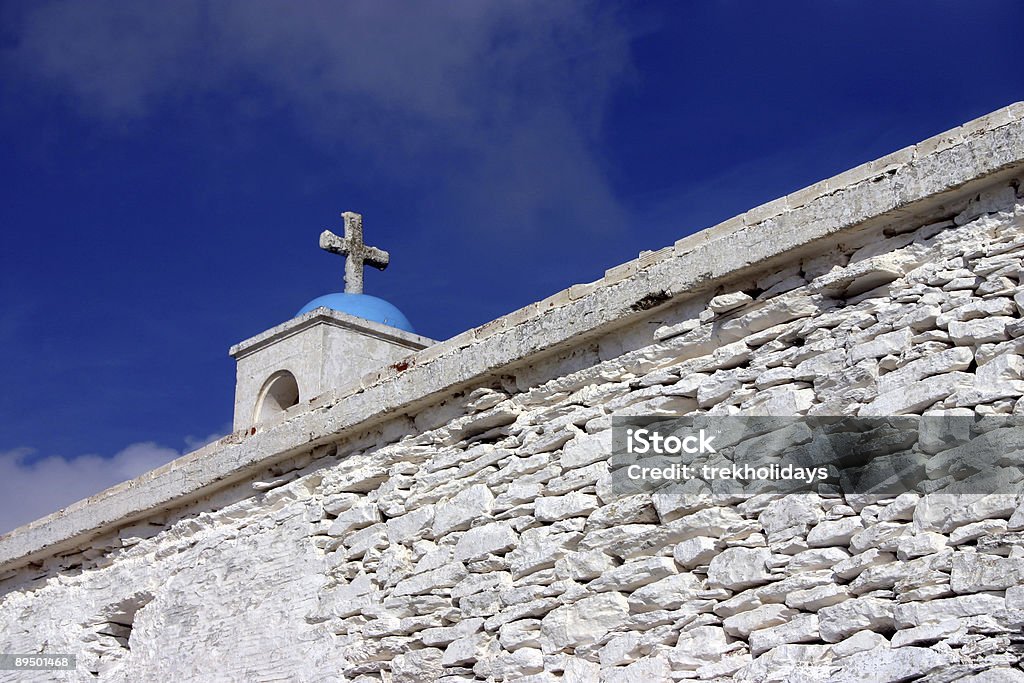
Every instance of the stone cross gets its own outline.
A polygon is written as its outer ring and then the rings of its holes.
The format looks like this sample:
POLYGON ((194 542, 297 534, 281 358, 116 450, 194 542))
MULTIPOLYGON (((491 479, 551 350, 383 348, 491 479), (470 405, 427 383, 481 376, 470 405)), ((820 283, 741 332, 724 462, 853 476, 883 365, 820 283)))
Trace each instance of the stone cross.
POLYGON ((365 263, 383 271, 389 263, 389 253, 380 249, 365 245, 362 232, 362 215, 354 212, 343 212, 344 226, 344 239, 328 230, 322 232, 319 239, 319 247, 329 252, 346 256, 344 280, 346 293, 362 294, 363 290, 363 268, 365 263))

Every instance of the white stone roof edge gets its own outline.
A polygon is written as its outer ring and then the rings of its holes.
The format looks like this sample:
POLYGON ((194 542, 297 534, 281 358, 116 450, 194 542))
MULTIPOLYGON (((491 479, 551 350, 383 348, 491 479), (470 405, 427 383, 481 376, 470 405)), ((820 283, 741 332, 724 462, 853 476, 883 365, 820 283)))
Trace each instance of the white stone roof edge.
POLYGON ((321 306, 306 313, 286 321, 270 329, 253 336, 230 347, 228 354, 235 358, 242 357, 281 339, 299 332, 318 322, 324 322, 357 331, 370 336, 389 341, 417 350, 435 344, 435 340, 410 332, 358 317, 344 312, 321 306))
POLYGON ((705 290, 718 281, 773 260, 812 243, 858 227, 926 211, 985 184, 1024 171, 1024 103, 1016 103, 951 130, 788 195, 607 271, 601 281, 573 286, 540 301, 409 356, 405 362, 370 373, 351 391, 321 396, 302 406, 286 421, 250 436, 238 432, 145 474, 0 536, 0 571, 78 546, 88 537, 188 503, 229 484, 251 476, 274 463, 376 425, 407 410, 413 410, 439 396, 568 343, 603 334, 675 298, 705 290), (730 237, 729 249, 716 248, 715 242, 730 237))

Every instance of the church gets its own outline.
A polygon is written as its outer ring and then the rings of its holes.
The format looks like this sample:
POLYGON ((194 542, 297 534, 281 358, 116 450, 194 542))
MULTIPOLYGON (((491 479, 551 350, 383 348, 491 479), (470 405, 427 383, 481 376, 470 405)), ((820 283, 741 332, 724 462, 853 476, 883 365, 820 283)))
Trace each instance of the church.
POLYGON ((1024 682, 1024 507, 1019 444, 990 439, 987 424, 1011 425, 1024 409, 1024 103, 1018 103, 763 205, 610 269, 597 281, 576 285, 443 342, 420 336, 396 305, 363 292, 363 268, 386 268, 390 255, 372 244, 372 217, 345 212, 341 236, 325 230, 318 246, 344 259, 344 290, 296 304, 296 316, 230 348, 237 365, 233 433, 177 460, 0 537, 0 630, 5 650, 31 660, 0 669, 0 681, 350 681, 354 683, 484 682, 821 681, 1024 682), (817 464, 816 431, 851 425, 875 436, 857 480, 848 479, 849 456, 828 472, 841 482, 730 482, 731 488, 625 475, 638 460, 621 447, 627 425, 726 428, 695 457, 717 458, 724 443, 736 454, 796 444, 817 464), (878 475, 869 465, 911 462, 913 479, 878 475), (933 431, 937 419, 964 437, 933 431), (993 466, 976 465, 991 450, 993 466))

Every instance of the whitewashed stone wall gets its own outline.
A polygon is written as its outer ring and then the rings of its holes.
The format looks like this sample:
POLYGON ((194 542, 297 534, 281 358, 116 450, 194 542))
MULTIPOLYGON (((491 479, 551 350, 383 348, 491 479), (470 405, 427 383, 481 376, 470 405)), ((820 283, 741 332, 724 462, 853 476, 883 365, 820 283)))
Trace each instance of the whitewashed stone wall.
MULTIPOLYGON (((1017 181, 995 185, 939 222, 905 221, 829 245, 771 272, 752 275, 502 376, 368 433, 304 454, 199 503, 122 528, 78 549, 20 569, 0 584, 0 632, 5 652, 77 652, 81 666, 71 680, 158 681, 631 681, 1018 681, 1024 616, 1024 509, 1018 496, 963 497, 954 506, 912 494, 878 502, 807 495, 756 497, 736 505, 683 508, 678 498, 645 495, 615 498, 608 474, 611 416, 689 413, 797 415, 888 415, 942 411, 1024 413, 1024 204, 1017 181)), ((52 680, 60 675, 0 672, 0 681, 52 680)))

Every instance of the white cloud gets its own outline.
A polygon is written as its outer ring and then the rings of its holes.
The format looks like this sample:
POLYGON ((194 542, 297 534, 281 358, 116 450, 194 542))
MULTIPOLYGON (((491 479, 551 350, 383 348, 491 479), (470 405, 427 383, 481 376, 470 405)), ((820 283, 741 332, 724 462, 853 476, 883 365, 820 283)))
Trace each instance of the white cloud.
POLYGON ((583 226, 620 225, 623 215, 604 171, 598 143, 611 94, 631 75, 630 31, 606 4, 468 0, 444 3, 308 2, 292 6, 254 0, 217 2, 131 3, 91 0, 87 2, 34 3, 11 22, 15 39, 4 60, 32 83, 73 94, 82 110, 111 121, 142 120, 170 104, 214 102, 242 118, 282 110, 318 145, 340 144, 351 164, 382 173, 390 184, 413 183, 469 199, 461 209, 474 218, 513 225, 520 231, 544 217, 551 223, 583 226), (449 160, 441 169, 436 166, 439 157, 449 160))
POLYGON ((70 459, 54 456, 31 460, 32 449, 17 449, 0 453, 0 534, 51 513, 74 502, 91 496, 111 486, 136 477, 179 456, 180 452, 148 442, 130 444, 112 457, 106 458, 96 455, 85 455, 70 459))

